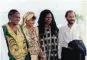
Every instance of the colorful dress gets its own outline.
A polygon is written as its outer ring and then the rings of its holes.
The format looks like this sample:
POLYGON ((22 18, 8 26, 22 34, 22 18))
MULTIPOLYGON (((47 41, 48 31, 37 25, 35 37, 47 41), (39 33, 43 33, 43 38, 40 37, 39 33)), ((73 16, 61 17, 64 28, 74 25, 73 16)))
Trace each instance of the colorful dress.
POLYGON ((31 60, 29 58, 29 54, 27 48, 26 39, 19 25, 16 27, 18 28, 15 35, 14 31, 8 26, 10 25, 7 24, 3 26, 2 25, 4 33, 7 44, 8 48, 8 55, 10 59, 8 60, 31 60))
POLYGON ((31 30, 25 27, 23 27, 23 30, 25 35, 27 39, 27 41, 29 45, 29 51, 31 55, 31 60, 38 60, 38 55, 43 52, 41 52, 39 41, 38 38, 38 29, 34 27, 34 31, 32 32, 33 31, 29 31, 31 30))

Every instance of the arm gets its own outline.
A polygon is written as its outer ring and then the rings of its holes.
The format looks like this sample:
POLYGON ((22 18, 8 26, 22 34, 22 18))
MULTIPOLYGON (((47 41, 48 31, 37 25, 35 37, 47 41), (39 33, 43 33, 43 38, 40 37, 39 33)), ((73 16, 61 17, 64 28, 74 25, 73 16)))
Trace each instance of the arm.
POLYGON ((39 48, 40 52, 39 50, 39 56, 40 60, 46 60, 46 57, 43 51, 42 50, 40 42, 39 34, 39 30, 38 27, 35 27, 37 36, 39 41, 39 44, 38 42, 40 49, 39 48))
POLYGON ((62 51, 61 40, 64 40, 62 38, 61 29, 59 29, 59 35, 58 33, 59 37, 58 35, 59 39, 58 50, 59 50, 58 52, 58 56, 60 60, 61 58, 61 53, 62 51))

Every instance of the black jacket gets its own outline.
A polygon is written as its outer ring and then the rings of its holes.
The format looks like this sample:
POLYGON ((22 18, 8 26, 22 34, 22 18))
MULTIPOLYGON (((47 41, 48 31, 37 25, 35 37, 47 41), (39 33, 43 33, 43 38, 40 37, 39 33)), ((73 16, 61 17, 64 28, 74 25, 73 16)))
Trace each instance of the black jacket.
POLYGON ((84 55, 86 55, 86 48, 82 40, 74 40, 68 43, 68 47, 72 50, 74 50, 84 55))

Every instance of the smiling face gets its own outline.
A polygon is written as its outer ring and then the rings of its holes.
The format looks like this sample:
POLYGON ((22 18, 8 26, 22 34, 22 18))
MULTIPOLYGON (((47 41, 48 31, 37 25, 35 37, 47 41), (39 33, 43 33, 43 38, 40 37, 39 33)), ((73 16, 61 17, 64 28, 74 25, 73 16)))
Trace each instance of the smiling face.
POLYGON ((48 25, 50 25, 52 20, 52 16, 51 13, 48 13, 45 18, 45 23, 48 25))
POLYGON ((69 25, 70 24, 74 24, 75 22, 76 17, 74 12, 69 12, 67 15, 66 19, 69 25))
POLYGON ((20 14, 18 13, 16 13, 11 16, 9 16, 10 23, 15 24, 13 25, 18 25, 20 20, 20 14))
POLYGON ((26 26, 31 27, 33 27, 35 22, 35 20, 31 18, 32 19, 26 20, 25 24, 26 22, 26 26))

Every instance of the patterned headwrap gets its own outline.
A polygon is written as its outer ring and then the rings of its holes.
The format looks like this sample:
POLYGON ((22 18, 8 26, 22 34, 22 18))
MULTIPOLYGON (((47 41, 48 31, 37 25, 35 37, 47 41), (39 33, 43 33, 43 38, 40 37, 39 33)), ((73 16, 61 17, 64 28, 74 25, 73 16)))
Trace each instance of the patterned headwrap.
POLYGON ((32 12, 26 12, 28 13, 24 14, 23 19, 23 25, 25 26, 26 25, 25 21, 29 20, 36 15, 32 12))

